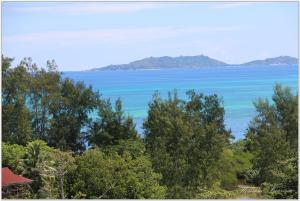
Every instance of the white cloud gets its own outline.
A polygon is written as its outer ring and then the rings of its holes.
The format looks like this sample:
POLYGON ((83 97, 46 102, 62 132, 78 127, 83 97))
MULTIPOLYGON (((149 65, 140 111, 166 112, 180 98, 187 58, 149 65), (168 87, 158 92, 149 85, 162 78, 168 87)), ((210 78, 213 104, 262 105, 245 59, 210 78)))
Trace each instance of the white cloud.
POLYGON ((181 37, 188 37, 203 34, 210 34, 226 32, 231 32, 238 31, 246 29, 242 27, 184 27, 180 28, 176 27, 151 27, 149 28, 145 28, 103 29, 86 30, 76 31, 57 31, 25 34, 8 36, 3 36, 3 42, 5 43, 48 44, 60 43, 65 45, 70 44, 83 44, 81 43, 90 44, 106 44, 129 43, 146 42, 156 40, 172 38, 181 37))
POLYGON ((33 13, 52 13, 71 14, 75 15, 82 14, 91 14, 114 13, 124 13, 140 11, 150 9, 158 8, 166 6, 166 4, 158 3, 136 2, 132 3, 128 2, 122 3, 112 3, 102 2, 94 3, 96 2, 82 3, 76 3, 71 3, 51 5, 40 6, 24 7, 12 7, 11 10, 16 12, 33 13))

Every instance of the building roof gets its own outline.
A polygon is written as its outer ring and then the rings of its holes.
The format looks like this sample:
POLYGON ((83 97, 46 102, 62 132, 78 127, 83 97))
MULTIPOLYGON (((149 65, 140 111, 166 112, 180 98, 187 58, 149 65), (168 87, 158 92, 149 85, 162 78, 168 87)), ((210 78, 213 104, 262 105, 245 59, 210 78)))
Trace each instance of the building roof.
POLYGON ((2 186, 8 186, 16 184, 22 184, 31 183, 33 180, 26 178, 25 177, 14 174, 9 168, 5 167, 6 168, 2 168, 2 186))

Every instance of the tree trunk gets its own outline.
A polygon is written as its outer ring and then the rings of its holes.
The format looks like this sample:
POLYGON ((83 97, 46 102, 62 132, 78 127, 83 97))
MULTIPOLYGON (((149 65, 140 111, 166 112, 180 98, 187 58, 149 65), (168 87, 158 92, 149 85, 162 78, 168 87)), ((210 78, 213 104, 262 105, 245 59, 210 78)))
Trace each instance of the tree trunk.
POLYGON ((61 195, 61 199, 62 199, 66 198, 64 196, 64 176, 62 175, 61 174, 60 181, 61 195))

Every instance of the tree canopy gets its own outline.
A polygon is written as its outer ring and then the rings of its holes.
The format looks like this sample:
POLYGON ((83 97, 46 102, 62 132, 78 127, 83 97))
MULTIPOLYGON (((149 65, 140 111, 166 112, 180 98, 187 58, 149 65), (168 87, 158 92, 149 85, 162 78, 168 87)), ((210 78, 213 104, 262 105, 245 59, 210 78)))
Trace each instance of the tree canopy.
POLYGON ((266 198, 298 198, 298 95, 294 95, 290 88, 276 84, 272 100, 262 99, 255 100, 256 115, 250 123, 244 139, 234 141, 230 129, 224 124, 225 112, 222 99, 217 94, 207 95, 191 90, 186 92, 187 99, 179 98, 176 91, 169 93, 166 99, 162 98, 158 92, 154 93, 152 101, 149 103, 148 114, 143 124, 144 135, 137 132, 133 118, 123 110, 121 98, 112 103, 109 99, 102 98, 99 92, 81 82, 75 82, 68 78, 62 78, 54 60, 47 61, 45 68, 39 67, 30 58, 26 58, 15 67, 10 66, 13 59, 2 56, 2 167, 8 167, 17 174, 23 175, 33 180, 25 194, 10 198, 53 199, 78 198, 93 199, 134 199, 191 198, 195 199, 204 198, 235 198, 241 195, 240 185, 249 185, 253 188, 262 189, 262 195, 266 198))
POLYGON ((175 198, 191 198, 202 189, 211 187, 216 180, 216 165, 225 147, 229 145, 230 131, 225 129, 224 120, 224 110, 219 99, 216 95, 208 96, 201 94, 196 94, 193 90, 186 93, 189 97, 189 101, 184 101, 178 98, 176 92, 169 94, 169 98, 166 100, 161 99, 158 93, 155 94, 153 100, 149 106, 148 117, 144 123, 145 133, 145 140, 148 152, 150 153, 153 164, 155 170, 163 175, 162 183, 168 187, 168 197, 175 198))

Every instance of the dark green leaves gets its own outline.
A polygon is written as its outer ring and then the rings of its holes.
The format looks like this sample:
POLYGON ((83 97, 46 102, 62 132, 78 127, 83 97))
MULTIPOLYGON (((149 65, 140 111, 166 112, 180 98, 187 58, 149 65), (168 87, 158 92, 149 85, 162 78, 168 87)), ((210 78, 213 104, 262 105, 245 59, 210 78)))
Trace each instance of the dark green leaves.
POLYGON ((224 120, 224 110, 221 105, 220 101, 216 95, 208 96, 201 94, 197 94, 193 91, 188 92, 190 100, 186 101, 180 100, 175 93, 173 97, 170 93, 168 100, 162 100, 157 94, 149 106, 148 117, 144 124, 147 148, 150 154, 153 163, 154 169, 163 175, 162 183, 168 186, 168 197, 173 198, 193 198, 201 188, 210 187, 217 178, 215 176, 215 167, 220 157, 224 147, 229 143, 230 132, 225 129, 224 120))
POLYGON ((247 137, 248 149, 252 151, 255 155, 254 162, 254 169, 258 171, 259 183, 265 182, 265 192, 274 198, 297 198, 298 193, 297 188, 298 179, 297 170, 298 166, 296 162, 298 157, 298 96, 294 96, 289 88, 284 88, 280 85, 275 85, 273 99, 274 104, 270 104, 267 100, 258 100, 255 104, 258 114, 252 121, 248 130, 247 137))
POLYGON ((109 146, 118 144, 118 140, 134 139, 138 138, 137 130, 136 132, 135 128, 135 124, 130 116, 125 116, 122 108, 122 104, 120 99, 118 99, 115 104, 115 109, 112 108, 110 100, 101 101, 97 108, 98 110, 99 119, 95 122, 93 122, 89 137, 89 142, 94 145, 101 147, 109 146))

